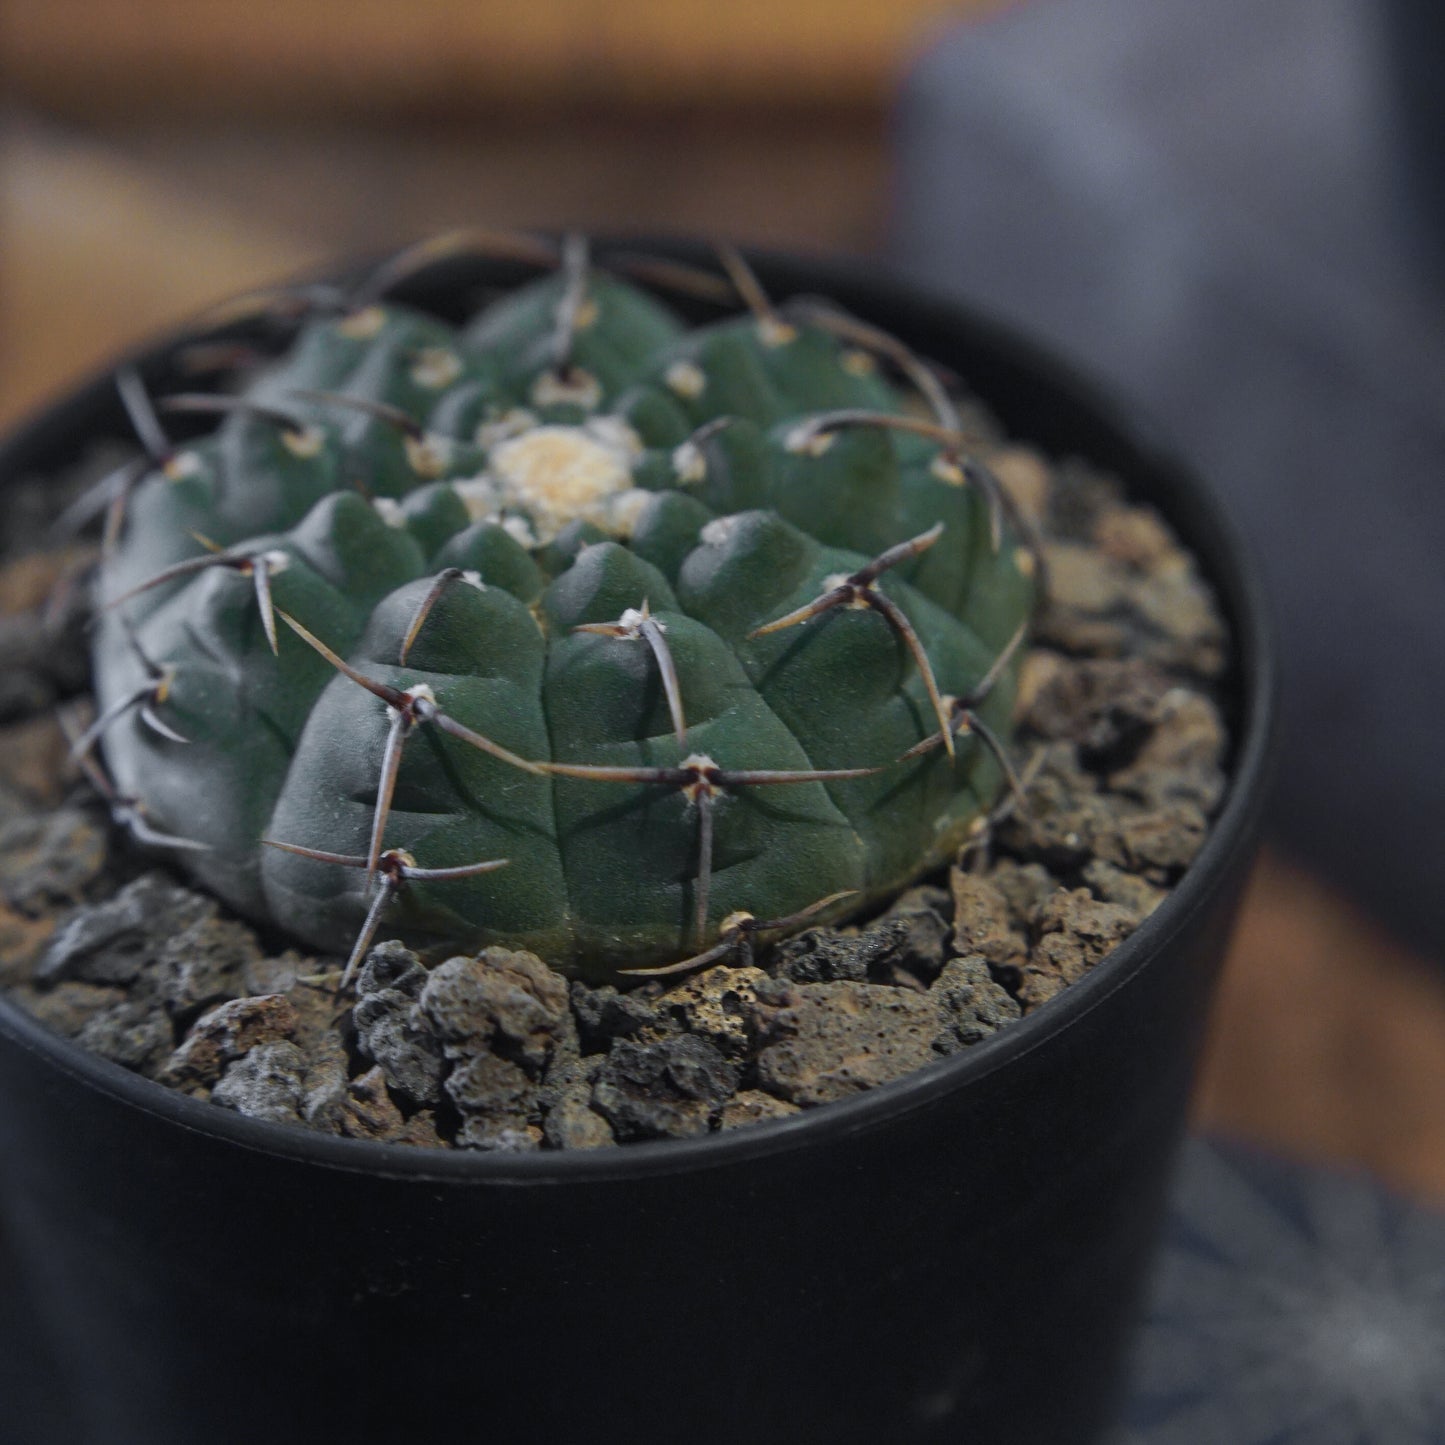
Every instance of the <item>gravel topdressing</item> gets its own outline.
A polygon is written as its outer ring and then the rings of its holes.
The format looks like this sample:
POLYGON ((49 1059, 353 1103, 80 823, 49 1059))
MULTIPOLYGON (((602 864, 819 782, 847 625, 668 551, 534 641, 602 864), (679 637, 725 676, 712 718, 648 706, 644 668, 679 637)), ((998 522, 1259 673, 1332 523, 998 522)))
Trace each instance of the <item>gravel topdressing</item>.
POLYGON ((353 998, 337 996, 338 960, 307 955, 239 920, 168 872, 164 856, 138 847, 68 764, 53 709, 86 688, 84 548, 43 549, 41 525, 85 479, 14 488, 12 541, 0 572, 0 989, 58 1034, 162 1084, 250 1116, 341 1135, 421 1146, 511 1150, 605 1147, 634 1140, 687 1137, 792 1114, 870 1089, 978 1042, 1046 1002, 1097 964, 1164 899, 1199 850, 1223 793, 1228 742, 1218 694, 1227 661, 1225 629, 1209 589, 1156 512, 1124 501, 1117 483, 1076 462, 1055 466, 1025 447, 1001 444, 989 459, 1018 510, 1041 534, 1047 597, 1022 674, 1016 759, 1026 782, 1026 807, 1006 800, 953 868, 902 895, 885 913, 846 928, 818 927, 683 977, 651 980, 625 992, 568 980, 525 951, 424 960, 393 941, 371 950, 353 998))

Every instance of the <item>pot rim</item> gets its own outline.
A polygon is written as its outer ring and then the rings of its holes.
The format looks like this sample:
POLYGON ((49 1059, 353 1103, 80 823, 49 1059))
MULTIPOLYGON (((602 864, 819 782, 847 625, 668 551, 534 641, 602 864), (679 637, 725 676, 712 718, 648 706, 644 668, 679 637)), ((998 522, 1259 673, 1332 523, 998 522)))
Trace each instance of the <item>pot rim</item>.
MULTIPOLYGON (((997 321, 973 306, 917 286, 878 263, 851 258, 747 249, 765 281, 771 271, 806 272, 819 291, 867 293, 864 315, 884 322, 898 311, 927 316, 934 327, 981 343, 1122 441, 1139 476, 1165 479, 1164 497, 1149 495, 1194 552, 1227 617, 1232 647, 1232 686, 1238 691, 1226 791, 1200 851, 1166 899, 1109 955, 1040 1008, 982 1041, 892 1082, 796 1115, 693 1138, 629 1143, 609 1149, 504 1153, 431 1149, 332 1136, 293 1125, 248 1118, 168 1088, 87 1051, 51 1031, 0 992, 0 1035, 73 1080, 181 1130, 204 1134, 254 1153, 345 1172, 456 1186, 555 1185, 703 1171, 824 1144, 840 1136, 876 1129, 1027 1059, 1100 1006, 1189 929, 1227 879, 1236 852, 1253 837, 1264 806, 1277 727, 1275 646, 1265 595, 1253 558, 1209 487, 1161 441, 1151 426, 1017 328, 997 321), (1193 522, 1181 528, 1172 501, 1186 499, 1193 522)), ((218 327, 179 326, 135 347, 10 428, 0 445, 0 480, 38 470, 75 413, 93 413, 107 404, 116 367, 128 363, 152 370, 180 346, 218 327)), ((599 252, 613 241, 686 260, 710 255, 709 247, 685 238, 598 237, 599 252)), ((984 401, 989 402, 988 378, 967 378, 984 401)), ((329 278, 362 268, 326 267, 329 278)))

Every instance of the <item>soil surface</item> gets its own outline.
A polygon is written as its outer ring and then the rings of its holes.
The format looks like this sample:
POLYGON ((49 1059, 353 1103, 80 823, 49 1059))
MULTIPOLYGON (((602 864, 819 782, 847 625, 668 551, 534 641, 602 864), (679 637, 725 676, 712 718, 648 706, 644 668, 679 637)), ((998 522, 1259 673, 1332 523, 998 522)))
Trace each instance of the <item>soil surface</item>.
POLYGON ((239 920, 168 870, 164 855, 139 847, 69 764, 55 708, 85 698, 88 546, 47 544, 48 519, 115 460, 100 454, 75 476, 14 487, 7 497, 7 546, 0 560, 0 988, 59 1035, 160 1083, 240 1113, 348 1137, 488 1150, 607 1147, 635 1140, 689 1137, 793 1114, 885 1083, 983 1040, 1083 977, 1163 900, 1200 848, 1224 790, 1228 739, 1219 700, 1229 645, 1216 603, 1192 560, 1154 510, 1127 503, 1115 481, 1076 461, 1055 465, 1026 448, 1002 443, 989 459, 1017 510, 1039 533, 1047 596, 1023 667, 1014 753, 1026 786, 1024 806, 1007 796, 952 868, 904 894, 885 912, 847 928, 815 927, 775 945, 739 948, 707 969, 622 991, 567 980, 530 953, 494 949, 429 966, 396 942, 375 946, 360 973, 354 998, 337 994, 339 960, 309 956, 239 920))

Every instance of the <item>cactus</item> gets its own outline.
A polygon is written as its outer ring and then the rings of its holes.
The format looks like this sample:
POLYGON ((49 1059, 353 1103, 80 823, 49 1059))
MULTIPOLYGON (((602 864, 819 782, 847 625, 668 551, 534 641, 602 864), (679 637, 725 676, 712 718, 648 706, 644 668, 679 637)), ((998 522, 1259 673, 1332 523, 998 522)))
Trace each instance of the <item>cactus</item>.
POLYGON ((789 928, 831 906, 855 909, 899 889, 959 846, 1005 779, 1016 653, 1034 600, 1036 568, 936 371, 893 339, 821 300, 771 301, 737 253, 720 247, 721 274, 637 263, 649 290, 572 239, 522 248, 539 273, 459 328, 383 298, 394 283, 443 249, 408 251, 353 289, 304 292, 291 345, 234 391, 152 399, 130 372, 119 383, 145 454, 109 481, 94 660, 98 718, 75 745, 123 820, 244 913, 357 963, 380 929, 420 944, 526 946, 560 969, 599 978, 715 958, 759 928, 789 928), (724 317, 691 327, 656 293, 675 287, 733 300, 724 317), (215 430, 179 444, 166 417, 214 412, 215 430))

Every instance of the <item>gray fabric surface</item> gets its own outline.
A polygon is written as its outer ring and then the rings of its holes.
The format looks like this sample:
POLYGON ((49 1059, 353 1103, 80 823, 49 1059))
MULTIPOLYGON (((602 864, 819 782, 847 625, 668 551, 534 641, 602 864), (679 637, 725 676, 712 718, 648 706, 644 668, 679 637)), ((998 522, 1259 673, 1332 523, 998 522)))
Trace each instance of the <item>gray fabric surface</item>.
POLYGON ((1445 285, 1405 177, 1379 6, 1361 0, 1035 0, 984 23, 943 33, 909 75, 898 106, 893 257, 907 270, 1033 332, 1143 411, 1212 482, 1254 547, 1274 602, 1284 651, 1284 760, 1272 821, 1279 839, 1348 887, 1395 931, 1445 958, 1445 285))

